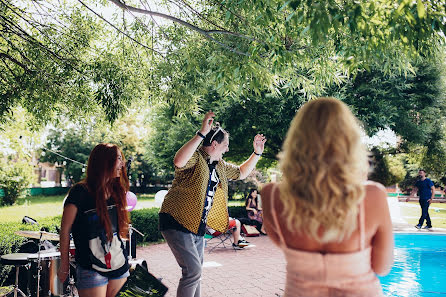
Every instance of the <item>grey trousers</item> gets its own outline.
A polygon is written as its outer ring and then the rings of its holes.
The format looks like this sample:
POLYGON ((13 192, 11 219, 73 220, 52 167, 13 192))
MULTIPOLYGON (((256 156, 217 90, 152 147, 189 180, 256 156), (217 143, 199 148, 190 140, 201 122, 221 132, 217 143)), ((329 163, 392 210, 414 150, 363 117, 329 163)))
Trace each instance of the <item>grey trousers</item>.
POLYGON ((175 230, 166 230, 161 232, 161 233, 168 244, 175 258, 182 270, 182 275, 177 290, 177 297, 201 297, 201 288, 200 286, 203 260, 204 244, 204 237, 193 234, 175 230))

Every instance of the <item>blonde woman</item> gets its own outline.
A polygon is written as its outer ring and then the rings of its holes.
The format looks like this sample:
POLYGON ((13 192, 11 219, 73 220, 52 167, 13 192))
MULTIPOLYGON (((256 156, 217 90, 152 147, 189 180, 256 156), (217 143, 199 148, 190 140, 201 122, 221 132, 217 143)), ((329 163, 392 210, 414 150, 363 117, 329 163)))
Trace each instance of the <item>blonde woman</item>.
POLYGON ((361 132, 357 120, 346 105, 340 101, 332 98, 319 98, 304 105, 298 112, 292 122, 285 141, 280 161, 283 177, 280 183, 266 185, 262 190, 264 223, 269 236, 283 250, 287 260, 287 274, 285 296, 319 296, 362 296, 383 296, 382 289, 376 274, 385 275, 389 272, 393 263, 393 241, 392 226, 384 188, 380 184, 366 181, 368 163, 366 150, 361 143, 361 132))

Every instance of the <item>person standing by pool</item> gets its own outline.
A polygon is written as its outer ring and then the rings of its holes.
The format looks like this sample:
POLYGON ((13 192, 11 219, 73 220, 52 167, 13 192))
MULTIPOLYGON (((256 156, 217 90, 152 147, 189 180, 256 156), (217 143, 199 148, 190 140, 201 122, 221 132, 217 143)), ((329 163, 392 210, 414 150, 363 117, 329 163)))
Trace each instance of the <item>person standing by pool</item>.
POLYGON ((281 183, 271 183, 262 188, 264 223, 271 240, 283 250, 287 261, 287 271, 284 297, 298 296, 315 297, 341 296, 358 297, 372 297, 384 296, 380 283, 375 274, 384 275, 390 271, 393 263, 393 249, 394 245, 392 226, 385 188, 380 184, 373 182, 367 182, 368 159, 365 147, 361 142, 361 130, 357 120, 345 104, 333 98, 319 98, 306 103, 297 113, 287 134, 280 157, 280 166, 283 174, 281 183))
POLYGON ((229 149, 229 134, 219 126, 212 127, 215 114, 210 110, 205 116, 202 122, 201 128, 196 135, 179 149, 174 157, 175 175, 172 185, 163 202, 159 215, 160 230, 182 270, 182 274, 177 290, 177 297, 200 297, 201 291, 200 286, 203 258, 205 229, 206 225, 219 232, 225 232, 228 228, 228 212, 227 208, 228 190, 228 180, 243 179, 251 173, 264 150, 266 139, 262 134, 257 134, 254 138, 253 145, 254 151, 251 155, 242 165, 238 166, 226 162, 221 158, 229 149))
POLYGON ((435 193, 435 187, 432 181, 428 178, 426 178, 426 173, 424 169, 420 169, 418 173, 419 180, 415 183, 415 187, 412 192, 412 196, 417 189, 419 197, 419 202, 421 209, 421 216, 419 220, 419 223, 415 226, 417 229, 421 229, 425 219, 426 221, 426 226, 422 228, 430 230, 432 227, 431 221, 428 210, 431 203, 432 203, 435 193))

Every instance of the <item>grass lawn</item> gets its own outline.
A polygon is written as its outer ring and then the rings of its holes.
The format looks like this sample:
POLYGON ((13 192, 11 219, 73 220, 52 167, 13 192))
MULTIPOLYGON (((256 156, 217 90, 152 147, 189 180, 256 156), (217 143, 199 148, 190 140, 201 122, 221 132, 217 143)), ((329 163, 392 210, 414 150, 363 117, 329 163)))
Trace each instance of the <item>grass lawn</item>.
MULTIPOLYGON (((30 216, 38 221, 39 218, 50 217, 61 215, 63 210, 62 205, 64 198, 63 194, 60 196, 30 196, 25 198, 19 199, 16 205, 5 207, 0 207, 0 223, 13 222, 21 222, 23 216, 30 216)), ((411 225, 417 225, 421 211, 418 202, 399 202, 402 217, 411 225)), ((446 203, 433 203, 429 210, 433 226, 446 229, 446 203)), ((154 194, 142 194, 137 195, 138 199, 136 209, 156 207, 154 199, 154 194)), ((244 205, 244 200, 234 200, 229 202, 229 206, 240 206, 244 205)))
MULTIPOLYGON (((58 196, 30 196, 18 200, 15 206, 0 207, 0 223, 13 222, 20 222, 24 216, 28 216, 38 220, 39 218, 52 217, 62 215, 63 209, 63 201, 66 195, 62 195, 58 196)), ((138 201, 136 209, 150 207, 155 207, 154 198, 154 194, 140 194, 142 195, 137 195, 138 201)))
MULTIPOLYGON (((40 218, 51 217, 62 215, 63 209, 63 201, 66 195, 61 195, 59 196, 29 196, 25 198, 22 198, 17 201, 16 205, 0 207, 0 223, 13 222, 20 222, 24 216, 28 216, 37 220, 40 218)), ((156 207, 154 199, 155 194, 137 194, 138 201, 135 209, 149 208, 156 207)), ((236 206, 243 205, 245 201, 238 200, 234 201, 230 201, 228 206, 236 206)))
MULTIPOLYGON (((418 221, 421 214, 421 209, 418 202, 399 202, 402 217, 411 225, 415 225, 418 224, 418 221)), ((432 203, 429 209, 429 212, 431 219, 433 227, 442 228, 446 228, 446 203, 432 203)))

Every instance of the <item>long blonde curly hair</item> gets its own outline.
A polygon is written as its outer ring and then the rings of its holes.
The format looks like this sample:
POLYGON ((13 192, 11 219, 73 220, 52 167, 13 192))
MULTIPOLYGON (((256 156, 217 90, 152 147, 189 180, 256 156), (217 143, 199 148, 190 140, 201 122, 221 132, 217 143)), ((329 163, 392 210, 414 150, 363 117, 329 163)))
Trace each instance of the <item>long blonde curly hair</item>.
POLYGON ((290 231, 299 231, 322 243, 333 242, 339 242, 350 236, 357 226, 358 203, 362 201, 365 193, 364 183, 368 169, 367 150, 361 142, 361 130, 358 121, 349 109, 345 103, 333 98, 318 98, 307 103, 298 111, 288 131, 280 157, 280 166, 283 174, 280 186, 280 199, 283 205, 283 216, 290 231))

